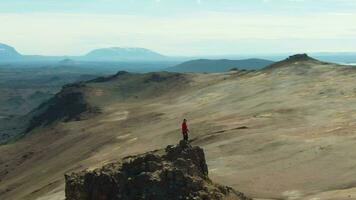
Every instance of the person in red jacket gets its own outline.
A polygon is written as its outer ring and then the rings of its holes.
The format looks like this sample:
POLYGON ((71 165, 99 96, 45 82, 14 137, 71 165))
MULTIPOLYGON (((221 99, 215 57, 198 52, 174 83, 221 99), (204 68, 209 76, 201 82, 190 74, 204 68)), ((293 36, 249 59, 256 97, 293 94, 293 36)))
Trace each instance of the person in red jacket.
POLYGON ((184 119, 182 124, 182 128, 183 140, 188 141, 188 136, 189 130, 187 125, 187 121, 188 120, 184 119))

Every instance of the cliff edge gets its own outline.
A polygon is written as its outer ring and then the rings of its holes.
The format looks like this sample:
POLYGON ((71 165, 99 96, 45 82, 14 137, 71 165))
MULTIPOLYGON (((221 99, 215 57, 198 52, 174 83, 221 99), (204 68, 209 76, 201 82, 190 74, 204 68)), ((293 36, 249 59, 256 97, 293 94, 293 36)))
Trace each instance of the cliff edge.
POLYGON ((212 182, 208 176, 208 170, 203 149, 199 147, 193 147, 187 142, 181 141, 178 145, 174 146, 170 145, 163 149, 150 152, 141 155, 125 157, 122 161, 105 165, 101 169, 97 169, 93 171, 85 171, 65 175, 66 186, 65 190, 66 200, 164 200, 177 200, 181 199, 192 200, 250 200, 245 195, 229 187, 220 185, 212 182))

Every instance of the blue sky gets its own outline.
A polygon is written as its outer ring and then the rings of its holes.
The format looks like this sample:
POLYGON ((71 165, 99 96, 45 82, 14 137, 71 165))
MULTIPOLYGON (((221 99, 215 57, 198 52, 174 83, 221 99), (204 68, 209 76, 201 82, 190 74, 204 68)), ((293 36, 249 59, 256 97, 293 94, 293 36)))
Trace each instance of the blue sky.
POLYGON ((267 53, 330 52, 356 51, 356 0, 209 0, 61 0, 0 0, 0 42, 15 46, 20 52, 29 54, 64 55, 78 55, 83 54, 94 48, 117 46, 149 48, 170 55, 210 55, 267 53))

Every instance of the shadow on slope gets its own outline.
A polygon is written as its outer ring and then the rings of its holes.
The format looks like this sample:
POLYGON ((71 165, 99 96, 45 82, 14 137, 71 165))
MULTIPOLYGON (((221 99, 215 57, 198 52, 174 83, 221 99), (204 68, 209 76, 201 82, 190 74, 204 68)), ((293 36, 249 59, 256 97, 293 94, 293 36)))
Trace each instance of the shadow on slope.
POLYGON ((48 101, 42 104, 36 109, 29 114, 33 116, 32 117, 27 128, 26 133, 37 127, 43 125, 48 125, 54 122, 60 120, 65 121, 79 120, 84 119, 84 114, 88 115, 95 114, 100 110, 97 107, 93 106, 87 101, 85 97, 87 90, 86 84, 80 83, 74 83, 76 84, 65 85, 61 91, 48 101))

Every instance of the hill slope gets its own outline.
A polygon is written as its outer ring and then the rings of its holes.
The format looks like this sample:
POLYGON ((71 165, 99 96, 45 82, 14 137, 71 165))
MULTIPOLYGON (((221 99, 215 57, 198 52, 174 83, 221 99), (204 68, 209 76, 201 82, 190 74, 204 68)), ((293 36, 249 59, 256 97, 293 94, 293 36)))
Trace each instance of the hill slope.
POLYGON ((273 61, 265 60, 261 59, 257 59, 235 60, 229 60, 225 59, 219 60, 199 59, 201 60, 194 60, 188 61, 173 67, 167 69, 168 71, 181 72, 196 72, 200 73, 207 72, 226 72, 234 68, 249 70, 253 70, 260 69, 269 65, 273 63, 273 61))
POLYGON ((61 91, 48 101, 39 106, 37 109, 28 114, 27 118, 31 118, 27 131, 28 132, 37 127, 50 125, 56 122, 64 121, 65 122, 79 120, 88 118, 100 112, 100 107, 113 103, 113 101, 119 101, 123 102, 132 101, 138 101, 142 98, 153 98, 163 95, 170 90, 176 89, 177 90, 188 83, 188 78, 181 74, 169 73, 163 72, 159 73, 137 74, 121 71, 114 75, 106 77, 101 77, 88 81, 65 85, 61 91), (161 90, 156 90, 158 86, 161 90))
POLYGON ((175 143, 181 139, 180 126, 182 118, 187 118, 192 140, 190 144, 204 147, 210 178, 217 182, 232 186, 250 197, 258 199, 352 199, 356 197, 356 159, 355 112, 356 102, 356 72, 355 68, 294 57, 292 61, 279 66, 259 71, 247 73, 233 72, 217 74, 174 74, 170 73, 126 74, 99 79, 85 83, 89 92, 84 96, 87 103, 100 109, 99 113, 84 119, 66 121, 60 120, 48 125, 35 127, 26 137, 16 143, 0 146, 0 199, 65 199, 65 185, 63 174, 86 169, 92 170, 134 154, 138 154, 162 148, 168 144, 175 143))

